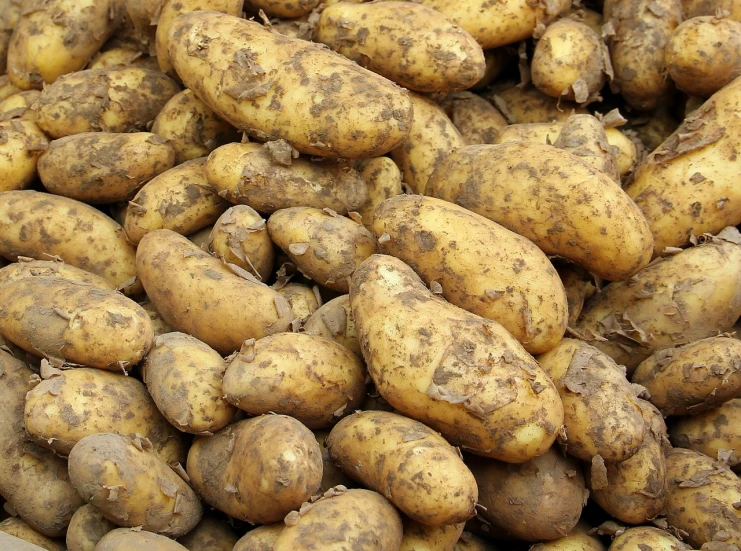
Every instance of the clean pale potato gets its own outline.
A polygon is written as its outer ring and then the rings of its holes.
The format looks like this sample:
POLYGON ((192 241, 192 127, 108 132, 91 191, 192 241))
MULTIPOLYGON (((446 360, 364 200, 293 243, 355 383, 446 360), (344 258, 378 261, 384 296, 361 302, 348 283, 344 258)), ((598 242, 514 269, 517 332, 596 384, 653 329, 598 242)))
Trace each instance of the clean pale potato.
POLYGON ((0 193, 8 191, 25 189, 31 185, 37 176, 37 169, 38 159, 49 146, 49 140, 36 123, 30 120, 15 120, 0 121, 0 193))
POLYGON ((66 541, 67 551, 94 551, 97 544, 102 538, 106 534, 116 528, 116 525, 112 523, 89 503, 78 508, 72 517, 66 535, 66 541))

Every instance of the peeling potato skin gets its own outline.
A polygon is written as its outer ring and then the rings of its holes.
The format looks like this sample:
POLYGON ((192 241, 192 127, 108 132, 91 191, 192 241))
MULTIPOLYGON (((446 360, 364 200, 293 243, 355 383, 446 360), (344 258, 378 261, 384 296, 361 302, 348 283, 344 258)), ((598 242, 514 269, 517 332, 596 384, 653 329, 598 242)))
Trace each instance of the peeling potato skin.
POLYGON ((67 472, 67 462, 48 451, 27 440, 23 424, 23 412, 26 394, 32 387, 30 379, 33 373, 25 364, 4 351, 0 350, 0 418, 4 420, 4 429, 0 434, 0 493, 11 507, 34 529, 49 537, 59 537, 64 535, 73 513, 85 503, 70 482, 67 472))
POLYGON ((682 246, 688 243, 690 235, 715 234, 726 226, 739 224, 741 220, 741 197, 735 175, 741 168, 741 159, 737 154, 737 135, 741 130, 741 120, 737 115, 741 105, 741 78, 737 78, 715 94, 693 113, 652 153, 638 167, 633 181, 625 190, 645 215, 654 236, 656 256, 662 254, 665 248, 682 246))
POLYGON ((378 251, 378 246, 374 237, 365 227, 348 218, 314 208, 296 207, 278 211, 272 214, 268 221, 268 230, 274 243, 286 253, 301 272, 316 282, 341 293, 347 293, 349 288, 348 280, 359 265, 367 258, 378 251))
POLYGON ((649 227, 641 212, 616 182, 573 154, 547 145, 514 142, 497 145, 465 146, 452 153, 439 165, 427 183, 426 194, 455 203, 489 219, 531 240, 547 254, 558 255, 578 263, 591 272, 611 281, 625 280, 649 264, 654 242, 649 227))
POLYGON ((453 92, 447 95, 440 104, 443 109, 460 133, 466 145, 472 145, 490 143, 495 143, 495 138, 508 124, 506 118, 488 101, 477 95, 467 91, 453 92))
POLYGON ((304 325, 304 332, 311 335, 315 335, 327 338, 337 342, 360 357, 362 354, 350 304, 349 295, 342 295, 320 306, 318 310, 307 319, 304 325))
POLYGON ((205 516, 197 526, 185 536, 178 538, 178 542, 190 551, 233 551, 235 545, 239 539, 233 530, 225 520, 221 520, 214 517, 205 516))
POLYGON ((95 548, 96 551, 186 551, 187 548, 167 537, 156 534, 151 532, 125 528, 117 528, 104 536, 95 548))
POLYGON ((360 161, 356 167, 360 177, 367 183, 368 199, 357 211, 361 216, 366 229, 372 231, 373 212, 385 200, 403 193, 401 172, 395 162, 387 157, 378 157, 360 161))
POLYGON ((320 0, 247 0, 247 4, 254 11, 263 10, 268 17, 277 17, 289 19, 299 18, 309 14, 320 4, 320 0))
POLYGON ((307 285, 296 283, 289 283, 282 286, 275 286, 276 289, 289 303, 295 319, 303 322, 317 310, 320 304, 317 298, 318 289, 316 287, 312 288, 307 285))
POLYGON ((668 488, 667 511, 666 518, 670 525, 685 531, 689 534, 685 539, 693 548, 698 549, 705 543, 712 540, 716 534, 722 531, 731 536, 723 542, 737 546, 741 545, 741 512, 732 505, 741 501, 741 481, 725 464, 716 462, 704 455, 690 450, 675 448, 666 454, 668 488))
POLYGON ((37 164, 39 158, 49 145, 49 140, 36 123, 30 120, 9 120, 0 122, 0 192, 26 189, 32 184, 37 175, 37 164))
POLYGON ((457 543, 466 523, 453 524, 437 527, 430 527, 403 517, 403 538, 399 551, 454 551, 457 543))
POLYGON ((317 549, 325 551, 342 551, 348 549, 355 551, 382 551, 399 549, 402 539, 402 521, 397 511, 380 494, 362 489, 353 489, 348 491, 333 492, 305 508, 290 520, 292 524, 287 526, 275 542, 274 551, 311 551, 317 549))
POLYGON ((336 342, 316 336, 299 333, 283 333, 262 338, 251 346, 245 344, 241 350, 230 362, 223 378, 223 392, 228 402, 254 416, 272 412, 291 416, 311 429, 329 428, 344 415, 348 414, 358 408, 365 397, 365 382, 367 374, 362 362, 357 356, 336 342))
POLYGON ((391 256, 373 255, 353 275, 350 297, 356 328, 369 372, 382 396, 401 413, 424 423, 443 434, 451 443, 475 454, 520 464, 543 453, 551 446, 563 422, 563 408, 558 392, 550 379, 518 342, 499 324, 458 308, 433 295, 409 266, 391 256), (395 323, 389 323, 387 314, 396 311, 395 323))
POLYGON ((690 551, 692 548, 667 532, 658 528, 647 526, 640 526, 638 527, 630 527, 614 539, 610 547, 610 551, 641 551, 645 547, 658 551, 690 551))
POLYGON ((485 93, 484 97, 494 104, 512 124, 537 123, 545 123, 553 121, 565 121, 573 111, 578 114, 588 114, 587 110, 574 103, 566 101, 560 101, 547 95, 533 86, 528 86, 521 88, 517 86, 512 86, 503 90, 494 90, 490 93, 485 93))
POLYGON ((159 174, 173 167, 175 158, 173 147, 167 142, 151 133, 131 133, 121 134, 98 132, 76 134, 52 141, 49 147, 40 158, 38 164, 39 177, 47 190, 51 193, 94 204, 101 203, 110 203, 129 200, 143 184, 159 174))
POLYGON ((52 84, 45 87, 37 103, 38 124, 51 138, 58 138, 82 132, 120 132, 125 133, 145 130, 148 123, 154 119, 170 98, 180 91, 178 85, 171 79, 158 71, 135 67, 113 67, 106 69, 85 70, 62 76, 52 84))
POLYGON ((406 92, 386 79, 363 68, 322 46, 272 33, 260 24, 213 12, 197 12, 182 16, 173 23, 168 36, 168 50, 171 61, 186 85, 224 120, 255 137, 271 140, 284 139, 301 152, 325 157, 358 158, 379 156, 398 146, 409 132, 412 120, 412 105, 406 92))
POLYGON ((67 551, 64 545, 47 537, 35 530, 20 518, 9 517, 0 523, 0 531, 33 544, 49 551, 67 551))
POLYGON ((356 171, 329 162, 317 163, 301 157, 279 162, 264 145, 253 143, 232 143, 219 147, 209 155, 207 163, 208 182, 226 199, 235 204, 245 204, 262 213, 271 213, 284 208, 303 206, 321 208, 329 208, 341 214, 356 210, 364 204, 368 197, 367 187, 356 171))
POLYGON ((385 234, 390 237, 379 244, 382 253, 400 258, 417 272, 429 286, 435 280, 442 286, 442 296, 451 303, 470 312, 498 322, 518 340, 528 352, 535 354, 545 352, 558 344, 566 330, 567 318, 567 297, 557 273, 544 253, 530 241, 481 216, 454 204, 429 197, 404 195, 387 200, 378 207, 374 216, 373 229, 377 238, 385 234))
POLYGON ((112 291, 116 290, 116 286, 106 279, 86 271, 58 261, 48 261, 23 258, 18 261, 0 269, 0 286, 10 282, 29 277, 60 277, 71 281, 75 281, 89 284, 104 289, 112 291))
POLYGON ((143 51, 155 55, 156 28, 165 0, 124 0, 126 12, 137 37, 140 48, 143 51))
POLYGON ((96 545, 104 535, 116 528, 116 525, 109 521, 91 505, 87 504, 79 508, 72 517, 67 531, 66 538, 67 551, 94 551, 96 545))
POLYGON ((618 148, 610 145, 606 132, 599 120, 591 115, 572 115, 564 124, 560 134, 553 143, 554 147, 568 151, 577 156, 618 183, 620 183, 620 176, 617 163, 618 148))
POLYGON ((40 96, 40 91, 36 90, 29 90, 14 94, 0 101, 0 120, 10 120, 18 118, 36 123, 37 118, 35 110, 30 109, 40 96))
POLYGON ((238 349, 245 340, 284 331, 290 327, 292 316, 289 304, 278 293, 266 286, 241 278, 220 261, 195 246, 186 238, 169 230, 156 230, 143 237, 137 250, 137 268, 148 296, 164 320, 175 330, 187 333, 209 345, 224 356, 238 349), (252 312, 248 317, 244 312, 252 312))
POLYGON ((128 206, 124 223, 124 229, 129 240, 137 246, 147 233, 161 229, 171 230, 182 235, 190 235, 203 228, 215 223, 228 207, 228 203, 222 199, 208 182, 206 176, 206 158, 199 158, 181 164, 163 172, 145 184, 137 193, 128 206))
POLYGON ((197 437, 190 450, 187 463, 187 472, 195 489, 207 503, 232 517, 252 523, 267 524, 281 521, 286 514, 308 500, 320 486, 322 475, 322 462, 321 451, 313 434, 297 420, 283 415, 264 415, 234 423, 210 437, 197 437))
POLYGON ((641 362, 656 352, 668 348, 684 345, 729 330, 741 314, 741 245, 715 237, 706 244, 688 249, 674 256, 655 262, 627 281, 611 283, 586 303, 580 318, 574 328, 576 333, 612 358, 617 363, 626 366, 629 376, 641 362))
POLYGON ((250 531, 237 541, 232 551, 274 551, 274 545, 278 538, 285 528, 285 523, 281 522, 274 524, 258 526, 250 531))

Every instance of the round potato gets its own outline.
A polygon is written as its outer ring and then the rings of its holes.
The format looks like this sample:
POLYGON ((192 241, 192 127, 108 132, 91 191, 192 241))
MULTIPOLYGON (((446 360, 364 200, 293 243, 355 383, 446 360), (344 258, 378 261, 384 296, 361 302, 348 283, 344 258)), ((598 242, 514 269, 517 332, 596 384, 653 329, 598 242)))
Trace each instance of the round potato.
POLYGON ((247 532, 243 537, 238 540, 232 551, 273 551, 275 543, 285 528, 285 524, 282 522, 274 524, 259 526, 247 532))
POLYGON ((653 551, 688 551, 692 549, 689 545, 679 540, 668 532, 655 527, 645 526, 629 528, 620 534, 616 536, 608 551, 643 551, 646 547, 650 547, 653 551))
POLYGON ((190 551, 232 551, 239 538, 227 521, 211 516, 207 516, 202 518, 201 522, 190 532, 186 535, 179 538, 178 542, 190 551))
POLYGON ((107 519, 97 510, 92 505, 86 504, 79 508, 73 515, 68 528, 66 536, 67 551, 94 551, 97 544, 107 533, 115 529, 116 525, 112 523, 107 519))
POLYGON ((58 277, 69 280, 88 284, 111 291, 116 290, 116 286, 106 279, 58 260, 36 260, 25 257, 18 257, 16 262, 0 269, 0 286, 13 281, 30 277, 58 277))
POLYGON ((50 144, 48 139, 35 122, 28 120, 14 120, 0 121, 0 193, 8 191, 25 189, 32 184, 37 175, 37 164, 39 158, 50 144))
POLYGON ((139 529, 117 528, 104 536, 95 548, 95 551, 185 551, 188 549, 167 537, 146 531, 140 531, 139 529))
POLYGON ((0 522, 0 531, 33 544, 49 551, 67 551, 63 544, 45 536, 34 529, 20 518, 11 517, 0 522))
POLYGON ((304 333, 320 336, 337 342, 361 357, 361 351, 350 305, 349 295, 342 295, 324 304, 304 322, 304 333))
POLYGON ((508 124, 507 120, 497 108, 480 96, 467 91, 450 93, 439 103, 460 133, 466 145, 471 145, 491 143, 495 143, 495 138, 508 124))

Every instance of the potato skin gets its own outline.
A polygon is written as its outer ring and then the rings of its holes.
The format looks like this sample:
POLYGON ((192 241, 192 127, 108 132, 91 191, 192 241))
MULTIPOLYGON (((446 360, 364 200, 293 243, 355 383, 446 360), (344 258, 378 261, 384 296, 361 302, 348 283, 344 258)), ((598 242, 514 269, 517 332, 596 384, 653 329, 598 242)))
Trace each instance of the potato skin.
POLYGON ((38 160, 50 143, 48 139, 34 121, 27 120, 0 121, 0 193, 8 191, 25 189, 31 185, 36 177, 38 160))
POLYGON ((22 90, 15 86, 10 80, 7 74, 2 74, 0 77, 0 99, 4 100, 12 95, 22 92, 22 90))
POLYGON ((508 124, 507 119, 490 103, 479 95, 466 91, 449 93, 439 104, 459 131, 466 145, 471 145, 491 143, 495 143, 495 138, 508 124))
POLYGON ((406 93, 387 80, 318 45, 272 33, 259 24, 214 12, 197 12, 182 16, 173 23, 168 36, 168 52, 173 65, 187 86, 222 118, 248 134, 263 139, 284 139, 301 152, 329 157, 356 158, 380 156, 399 145, 411 128, 412 106, 406 93), (283 63, 295 63, 296 70, 283 71, 283 63), (209 47, 203 47, 204 39, 209 40, 209 47), (188 52, 199 51, 197 58, 188 52))
POLYGON ((359 161, 356 168, 360 176, 367 184, 368 198, 364 204, 356 210, 361 215, 363 224, 368 230, 372 231, 373 212, 385 200, 403 193, 401 172, 395 162, 387 157, 378 157, 359 161))
POLYGON ((465 523, 452 524, 439 527, 430 527, 404 517, 403 522, 403 538, 399 551, 455 551, 456 545, 464 528, 465 523))
POLYGON ((185 551, 187 548, 167 537, 163 536, 147 531, 143 531, 131 530, 127 528, 117 528, 104 536, 95 548, 96 551, 185 551))
POLYGON ((109 532, 115 529, 116 525, 112 523, 108 520, 90 504, 86 504, 79 508, 73 515, 68 528, 66 536, 67 551, 94 551, 95 547, 102 537, 109 532))
POLYGON ((270 17, 276 17, 288 19, 300 18, 311 13, 317 6, 321 0, 248 0, 249 5, 255 12, 261 9, 270 17))
POLYGON ((611 145, 602 124, 596 117, 589 115, 573 115, 566 120, 558 137, 553 143, 554 147, 568 151, 579 157, 620 184, 620 176, 617 162, 618 148, 611 145))
POLYGON ((253 523, 266 524, 280 521, 289 512, 311 497, 320 486, 322 474, 322 461, 320 448, 313 434, 297 420, 283 415, 264 415, 234 423, 212 436, 197 438, 190 449, 187 464, 187 472, 195 489, 205 502, 235 518, 253 523))
POLYGON ((292 320, 290 307, 283 297, 267 286, 239 277, 220 261, 195 246, 186 238, 169 230, 157 230, 144 236, 137 250, 137 269, 148 296, 164 320, 175 329, 191 335, 207 344, 223 355, 231 354, 248 338, 257 338, 287 330, 292 320), (243 312, 253 312, 252 316, 244 316, 243 312), (178 293, 172 293, 170 289, 178 289, 178 293))
POLYGON ((285 528, 285 524, 282 522, 274 524, 258 526, 248 532, 243 537, 238 540, 232 551, 273 551, 275 543, 285 528))
POLYGON ((641 551, 643 546, 649 546, 652 550, 661 551, 690 551, 692 548, 669 533, 661 529, 648 526, 630 527, 615 538, 609 549, 611 551, 641 551))
MULTIPOLYGON (((10 517, 0 522, 0 532, 4 532, 15 537, 33 544, 49 551, 67 551, 64 545, 45 536, 35 530, 23 520, 17 517, 10 517)), ((37 550, 37 547, 32 548, 37 550)))
POLYGON ((542 92, 533 86, 511 86, 500 90, 495 89, 489 94, 483 95, 491 102, 504 114, 511 124, 540 123, 546 123, 554 121, 565 121, 571 113, 584 114, 588 113, 587 109, 572 102, 558 100, 542 92))
POLYGON ((289 303, 294 314, 293 327, 297 327, 297 323, 301 324, 319 308, 321 297, 317 286, 310 287, 301 283, 289 283, 285 284, 280 281, 273 286, 279 294, 285 298, 289 303))
POLYGON ((597 536, 588 535, 590 528, 586 526, 586 530, 581 529, 583 523, 579 523, 568 535, 558 539, 536 544, 530 547, 530 551, 606 551, 606 547, 597 536))
POLYGON ((205 516, 197 526, 190 532, 186 535, 179 538, 178 542, 190 551, 233 551, 235 545, 239 539, 226 520, 222 520, 215 517, 205 516))
POLYGON ((304 333, 320 336, 336 341, 359 356, 362 356, 361 350, 350 304, 349 295, 342 295, 324 304, 304 322, 304 333))
POLYGON ((57 260, 50 261, 42 260, 36 260, 19 256, 18 261, 0 269, 0 286, 10 282, 29 277, 59 277, 73 281, 85 283, 104 289, 113 291, 117 288, 109 281, 99 276, 57 260))

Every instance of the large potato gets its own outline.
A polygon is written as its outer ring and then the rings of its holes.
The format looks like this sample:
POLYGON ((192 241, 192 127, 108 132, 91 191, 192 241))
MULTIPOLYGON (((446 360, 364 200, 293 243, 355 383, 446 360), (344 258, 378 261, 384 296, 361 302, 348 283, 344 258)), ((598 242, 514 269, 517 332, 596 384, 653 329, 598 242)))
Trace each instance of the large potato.
POLYGON ((178 539, 178 542, 190 551, 233 551, 235 545, 239 539, 230 525, 226 520, 221 520, 213 516, 208 516, 203 518, 199 524, 192 531, 178 539))
POLYGON ((491 143, 495 143, 495 138, 508 124, 507 120, 496 107, 480 96, 467 91, 450 93, 439 103, 460 133, 466 145, 471 145, 491 143))
MULTIPOLYGON (((33 548, 34 550, 40 548, 50 551, 67 551, 63 544, 41 534, 20 518, 14 517, 10 517, 0 522, 0 532, 5 533, 38 546, 33 548)), ((24 547, 18 551, 23 551, 24 547)))
POLYGON ((99 276, 57 260, 36 260, 19 256, 18 261, 0 269, 0 286, 10 282, 29 277, 58 277, 72 281, 86 283, 104 289, 115 290, 116 286, 109 281, 99 276))
POLYGON ((563 256, 583 266, 593 273, 612 281, 626 279, 647 265, 651 258, 653 243, 649 227, 641 212, 616 182, 575 155, 551 146, 532 143, 515 142, 496 145, 465 146, 455 151, 439 164, 427 183, 426 194, 455 203, 487 218, 531 240, 547 254, 563 256))
POLYGON ((49 140, 37 125, 31 120, 9 120, 0 122, 0 192, 25 189, 32 184, 37 175, 37 164, 39 158, 47 148, 49 144, 49 140))
POLYGON ((348 295, 342 295, 323 305, 307 319, 304 325, 304 333, 324 337, 335 341, 357 354, 361 357, 361 351, 356 329, 352 314, 349 297, 348 295))
POLYGON ((461 536, 465 523, 451 524, 438 527, 431 527, 409 519, 404 517, 403 522, 403 538, 399 551, 455 551, 456 544, 461 536))
POLYGON ((611 545, 608 551, 645 551, 648 547, 653 551, 688 551, 692 548, 685 543, 679 540, 668 532, 655 527, 645 526, 629 528, 620 534, 616 536, 611 545))
POLYGON ((96 551, 186 551, 187 548, 167 537, 146 531, 140 531, 136 529, 118 528, 108 533, 103 537, 95 548, 96 551))
POLYGON ((563 422, 563 405, 551 380, 519 343, 498 323, 467 312, 433 295, 409 266, 392 257, 374 254, 353 275, 350 297, 356 328, 369 372, 382 396, 400 412, 441 432, 450 442, 476 454, 516 463, 524 462, 543 453, 551 446, 563 422))
POLYGON ((73 515, 68 528, 66 536, 67 551, 94 551, 95 547, 102 537, 117 527, 90 504, 86 504, 78 509, 73 515))
POLYGON ((260 24, 215 12, 197 12, 181 16, 172 23, 168 38, 168 51, 171 62, 186 85, 223 119, 249 134, 262 139, 284 139, 301 152, 332 157, 354 158, 379 156, 398 146, 408 133, 412 122, 412 105, 406 93, 389 81, 318 45, 272 33, 260 24))

